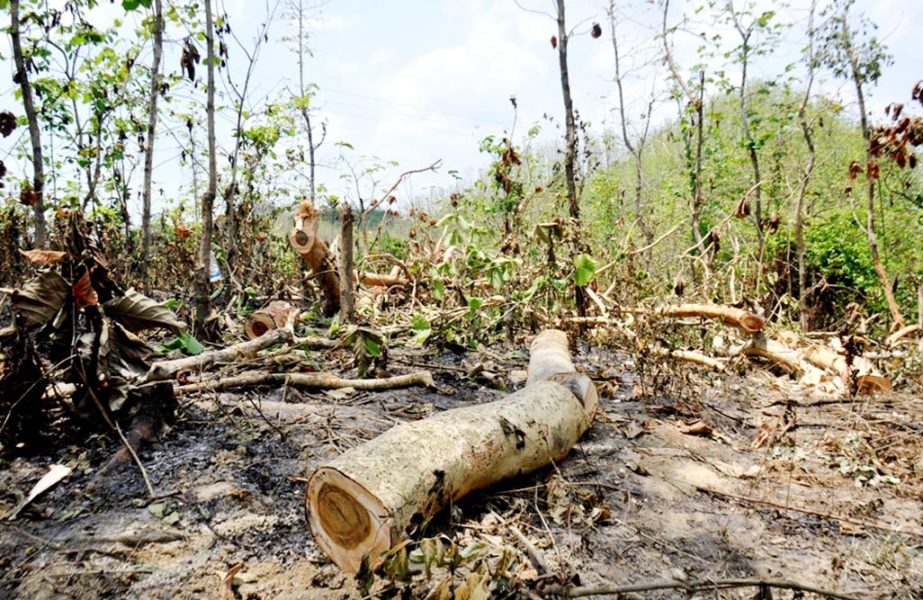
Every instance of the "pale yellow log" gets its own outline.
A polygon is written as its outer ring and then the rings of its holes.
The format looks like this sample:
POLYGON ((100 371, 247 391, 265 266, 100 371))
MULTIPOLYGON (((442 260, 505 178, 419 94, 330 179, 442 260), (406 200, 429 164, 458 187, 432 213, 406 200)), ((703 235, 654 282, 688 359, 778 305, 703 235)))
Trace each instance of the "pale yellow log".
POLYGON ((587 377, 575 372, 567 351, 567 338, 562 332, 553 331, 541 333, 533 344, 529 373, 540 373, 552 380, 535 380, 514 394, 492 403, 446 411, 422 420, 400 424, 374 439, 343 454, 317 469, 309 480, 306 491, 307 521, 318 545, 344 572, 357 573, 364 560, 373 568, 382 562, 381 555, 407 535, 415 532, 443 507, 473 491, 510 477, 525 474, 564 458, 592 421, 598 401, 595 388, 587 377))

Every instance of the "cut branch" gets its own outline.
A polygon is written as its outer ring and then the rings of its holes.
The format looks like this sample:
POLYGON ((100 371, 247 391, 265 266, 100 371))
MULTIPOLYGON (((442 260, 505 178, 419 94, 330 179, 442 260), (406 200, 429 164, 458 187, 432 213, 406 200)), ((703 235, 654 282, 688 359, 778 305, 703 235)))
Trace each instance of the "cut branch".
POLYGON ((698 317, 720 320, 724 323, 735 327, 747 333, 755 333, 761 331, 766 322, 763 318, 755 314, 730 306, 707 304, 685 304, 676 306, 668 306, 660 309, 660 313, 665 316, 677 318, 698 317))
POLYGON ((145 382, 165 380, 175 377, 179 372, 193 370, 204 370, 216 364, 230 363, 245 357, 253 356, 260 351, 278 343, 289 343, 294 339, 291 329, 284 328, 274 330, 258 338, 236 344, 220 350, 205 352, 195 356, 157 362, 152 365, 145 378, 145 382))

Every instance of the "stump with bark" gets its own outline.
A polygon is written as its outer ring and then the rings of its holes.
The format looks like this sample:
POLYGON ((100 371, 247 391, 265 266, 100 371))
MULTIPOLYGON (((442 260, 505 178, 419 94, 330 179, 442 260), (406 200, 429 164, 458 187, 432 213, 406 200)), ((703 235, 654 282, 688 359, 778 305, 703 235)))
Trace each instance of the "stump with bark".
POLYGON ((340 310, 340 287, 337 269, 329 253, 327 245, 323 240, 319 239, 317 234, 318 214, 314 206, 308 201, 302 201, 294 216, 294 226, 289 235, 289 241, 291 245, 309 265, 313 276, 317 278, 323 294, 325 302, 323 311, 326 316, 332 316, 340 310))
POLYGON ((564 458, 593 420, 598 401, 596 390, 589 378, 577 372, 571 362, 566 335, 558 330, 543 331, 532 343, 527 386, 501 400, 483 405, 449 410, 423 420, 401 424, 361 446, 352 449, 317 469, 308 481, 306 492, 307 521, 318 545, 344 572, 357 573, 365 561, 371 569, 381 564, 383 554, 405 537, 420 530, 438 511, 451 502, 507 478, 528 473, 564 458))

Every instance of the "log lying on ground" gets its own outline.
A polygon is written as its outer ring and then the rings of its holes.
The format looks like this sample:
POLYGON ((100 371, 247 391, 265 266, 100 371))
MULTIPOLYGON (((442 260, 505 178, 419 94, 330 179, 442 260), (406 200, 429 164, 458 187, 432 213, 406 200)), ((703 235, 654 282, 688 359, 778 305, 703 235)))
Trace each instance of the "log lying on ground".
POLYGON ((434 385, 432 375, 428 370, 378 379, 345 379, 329 373, 320 372, 310 373, 272 373, 261 371, 250 371, 233 376, 207 381, 202 381, 176 387, 174 391, 178 395, 207 390, 222 390, 247 386, 275 384, 279 386, 283 384, 316 389, 335 389, 350 388, 366 391, 378 391, 420 385, 430 387, 434 385))
POLYGON ((330 257, 327 244, 317 237, 317 212, 314 206, 308 201, 302 201, 294 216, 294 226, 289 235, 290 244, 302 257, 309 265, 313 273, 318 279, 325 299, 324 312, 325 316, 331 316, 339 311, 340 305, 339 277, 335 265, 330 257))
POLYGON ((254 339, 259 337, 268 331, 284 327, 288 317, 298 309, 287 302, 278 300, 270 302, 266 307, 257 310, 250 314, 245 322, 244 329, 246 335, 248 339, 254 339))
POLYGON ((681 304, 683 305, 662 307, 659 311, 662 315, 675 318, 698 317, 720 320, 724 323, 735 327, 747 333, 755 333, 761 331, 766 321, 761 317, 738 308, 721 305, 707 304, 681 304))
POLYGON ((354 279, 360 283, 367 286, 372 286, 387 287, 407 285, 408 281, 399 275, 385 274, 380 274, 368 272, 359 272, 354 274, 354 279))
POLYGON ((318 545, 344 571, 356 574, 365 559, 373 569, 382 562, 381 555, 408 534, 423 525, 447 503, 506 478, 528 473, 563 458, 591 423, 599 400, 594 386, 587 376, 576 373, 568 353, 566 334, 551 329, 540 334, 533 343, 529 369, 530 381, 526 387, 497 402, 446 411, 427 419, 401 424, 363 445, 354 448, 314 471, 306 487, 306 508, 308 523, 318 545))

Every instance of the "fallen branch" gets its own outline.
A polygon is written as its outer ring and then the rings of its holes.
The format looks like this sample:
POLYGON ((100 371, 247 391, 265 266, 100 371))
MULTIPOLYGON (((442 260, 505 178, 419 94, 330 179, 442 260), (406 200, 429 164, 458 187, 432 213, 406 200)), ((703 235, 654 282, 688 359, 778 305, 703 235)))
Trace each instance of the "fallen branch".
POLYGON ((905 338, 913 334, 923 331, 920 324, 912 324, 898 330, 888 337, 885 342, 885 346, 890 348, 895 346, 905 338))
POLYGON ((767 500, 725 492, 702 486, 695 486, 695 489, 701 492, 734 500, 767 506, 775 509, 791 511, 845 523, 862 528, 873 529, 891 534, 903 534, 923 539, 923 531, 915 530, 907 530, 901 531, 889 526, 879 524, 872 521, 866 521, 807 508, 802 508, 767 500))
POLYGON ((618 586, 609 585, 574 587, 562 590, 567 597, 573 598, 600 595, 618 595, 630 593, 673 589, 682 590, 690 594, 698 592, 706 592, 745 587, 751 587, 785 589, 816 594, 837 600, 860 600, 858 597, 795 582, 782 580, 742 579, 716 579, 690 582, 673 580, 618 586))
POLYGON ((801 362, 801 357, 799 353, 779 342, 761 335, 753 339, 751 343, 742 350, 742 354, 749 357, 756 356, 764 358, 783 368, 790 373, 799 377, 804 374, 805 369, 801 362))
POLYGON ((724 371, 726 367, 725 361, 713 358, 694 351, 684 350, 671 350, 664 348, 654 348, 653 353, 658 356, 672 358, 711 368, 720 371, 724 371))
POLYGON ((145 377, 145 382, 158 381, 174 378, 179 372, 191 370, 204 370, 216 364, 230 363, 245 357, 250 357, 262 350, 278 343, 290 343, 294 339, 291 329, 284 328, 270 331, 266 334, 255 339, 239 343, 220 350, 204 352, 198 355, 153 363, 145 377))
POLYGON ((262 385, 279 385, 283 384, 316 389, 334 389, 351 388, 364 391, 378 391, 419 385, 431 387, 435 384, 430 371, 423 371, 377 379, 345 379, 329 373, 318 372, 314 373, 272 373, 260 371, 249 371, 239 375, 178 386, 174 390, 177 395, 210 390, 222 390, 240 387, 262 385))
POLYGON ((598 400, 595 388, 587 376, 576 373, 567 350, 567 338, 563 332, 548 329, 533 341, 528 386, 504 399, 483 405, 449 410, 421 420, 400 424, 371 441, 352 449, 315 470, 308 483, 305 498, 308 523, 318 545, 344 572, 355 573, 366 563, 370 568, 378 567, 384 554, 406 535, 420 530, 445 504, 459 499, 474 490, 483 488, 509 477, 522 475, 564 458, 593 420, 598 400))

